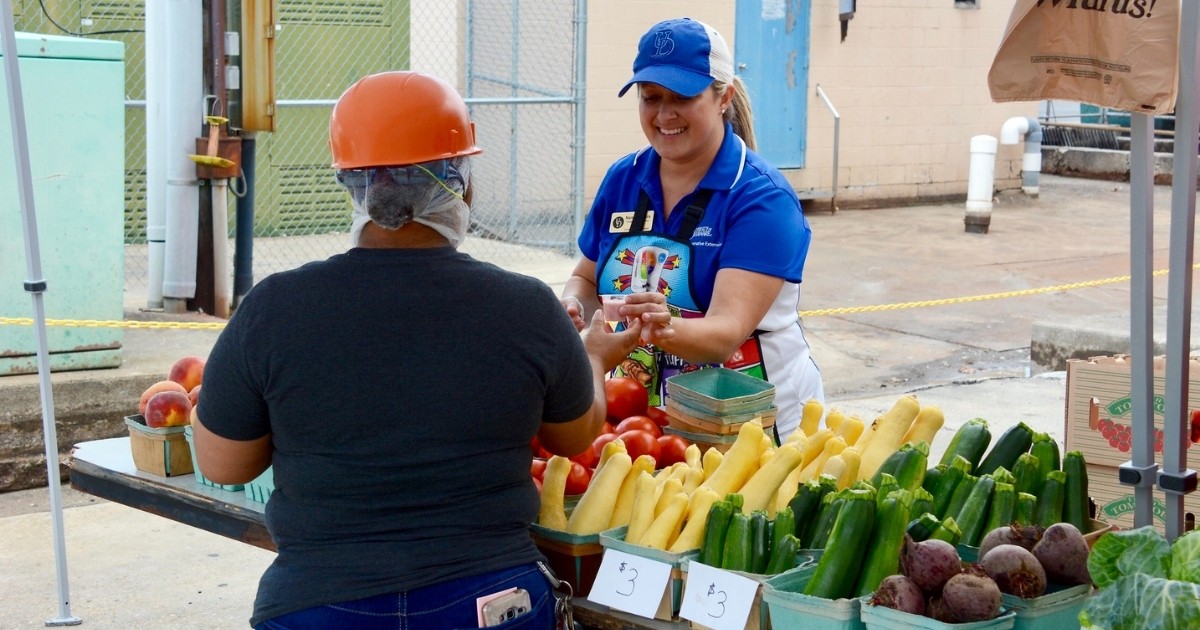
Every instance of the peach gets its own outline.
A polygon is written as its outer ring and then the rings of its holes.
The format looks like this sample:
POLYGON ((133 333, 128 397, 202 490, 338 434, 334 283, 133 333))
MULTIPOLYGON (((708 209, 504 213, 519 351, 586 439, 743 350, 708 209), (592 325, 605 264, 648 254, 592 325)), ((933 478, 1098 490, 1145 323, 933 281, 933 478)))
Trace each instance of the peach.
POLYGON ((187 390, 177 382, 169 380, 165 380, 154 383, 143 392, 140 397, 138 407, 138 413, 145 416, 146 407, 148 400, 155 394, 165 391, 175 391, 187 394, 187 390))
POLYGON ((148 400, 144 416, 148 427, 155 428, 179 426, 183 426, 189 423, 192 406, 186 394, 176 391, 164 391, 155 394, 148 400))
POLYGON ((205 359, 195 356, 186 356, 177 360, 171 367, 168 373, 168 380, 174 381, 182 385, 187 393, 202 382, 203 372, 205 365, 205 359))
POLYGON ((200 396, 201 385, 197 385, 189 391, 187 395, 193 407, 194 407, 198 404, 199 394, 200 396))

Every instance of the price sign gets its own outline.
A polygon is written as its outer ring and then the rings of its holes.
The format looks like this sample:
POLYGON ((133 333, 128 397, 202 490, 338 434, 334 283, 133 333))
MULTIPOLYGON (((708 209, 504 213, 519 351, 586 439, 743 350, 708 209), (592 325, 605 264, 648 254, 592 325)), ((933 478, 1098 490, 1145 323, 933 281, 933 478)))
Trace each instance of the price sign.
POLYGON ((688 564, 688 574, 685 583, 680 612, 681 617, 715 630, 741 630, 745 627, 759 587, 759 582, 693 561, 688 564))
POLYGON ((671 568, 669 564, 611 549, 606 549, 596 577, 588 596, 588 600, 645 618, 653 618, 665 593, 670 578, 671 568))

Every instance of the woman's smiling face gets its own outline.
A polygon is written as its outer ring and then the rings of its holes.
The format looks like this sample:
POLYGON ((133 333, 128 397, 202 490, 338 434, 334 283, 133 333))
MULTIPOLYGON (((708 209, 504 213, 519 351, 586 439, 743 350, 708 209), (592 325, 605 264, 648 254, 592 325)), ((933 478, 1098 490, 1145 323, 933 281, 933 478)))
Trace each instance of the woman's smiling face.
POLYGON ((728 106, 733 93, 728 89, 720 96, 710 87, 694 97, 686 97, 655 83, 639 83, 639 116, 645 136, 664 161, 687 163, 698 160, 711 161, 718 151, 724 136, 723 110, 728 106))

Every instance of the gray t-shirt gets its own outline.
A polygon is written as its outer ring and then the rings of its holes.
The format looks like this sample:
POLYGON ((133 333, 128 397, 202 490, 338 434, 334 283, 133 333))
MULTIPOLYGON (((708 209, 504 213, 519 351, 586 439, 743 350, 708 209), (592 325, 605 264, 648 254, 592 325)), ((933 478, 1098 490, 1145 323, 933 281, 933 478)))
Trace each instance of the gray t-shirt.
POLYGON ((246 440, 272 434, 275 491, 266 507, 267 524, 279 553, 261 579, 251 624, 304 608, 426 586, 531 562, 541 557, 526 530, 538 511, 538 497, 530 475, 530 442, 542 422, 563 422, 584 414, 593 400, 593 383, 583 343, 552 291, 539 280, 499 269, 449 248, 393 250, 359 249, 266 278, 248 294, 209 355, 198 413, 207 428, 225 438, 246 440))

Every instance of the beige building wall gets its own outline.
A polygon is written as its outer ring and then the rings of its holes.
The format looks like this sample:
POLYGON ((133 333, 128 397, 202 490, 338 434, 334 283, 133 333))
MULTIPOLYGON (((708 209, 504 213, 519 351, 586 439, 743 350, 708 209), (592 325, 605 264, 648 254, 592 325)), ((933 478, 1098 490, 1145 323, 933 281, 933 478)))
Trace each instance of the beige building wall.
MULTIPOLYGON (((841 42, 837 0, 815 0, 811 13, 806 167, 783 171, 798 192, 829 195, 833 178, 833 117, 814 89, 820 84, 841 116, 836 199, 839 207, 869 206, 923 200, 966 198, 971 136, 980 135, 999 137, 1002 124, 1011 117, 1037 117, 1037 102, 993 104, 987 88, 987 73, 1013 6, 1013 0, 979 0, 981 9, 957 9, 953 0, 918 0, 860 3, 845 41, 841 42)), ((615 94, 629 77, 638 39, 653 22, 687 15, 716 27, 735 49, 735 0, 666 1, 604 0, 588 3, 586 192, 589 204, 606 170, 615 159, 646 144, 637 119, 637 103, 631 92, 619 100, 615 94)), ((1020 189, 1022 145, 1000 145, 994 178, 997 190, 1020 189)))

